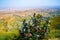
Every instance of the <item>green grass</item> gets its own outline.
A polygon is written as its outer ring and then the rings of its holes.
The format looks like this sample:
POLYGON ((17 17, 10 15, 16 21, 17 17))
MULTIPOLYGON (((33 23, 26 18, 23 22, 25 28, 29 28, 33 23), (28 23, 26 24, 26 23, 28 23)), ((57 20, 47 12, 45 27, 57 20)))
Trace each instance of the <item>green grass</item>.
POLYGON ((15 32, 0 32, 0 40, 13 40, 14 36, 18 36, 18 31, 13 31, 15 32))

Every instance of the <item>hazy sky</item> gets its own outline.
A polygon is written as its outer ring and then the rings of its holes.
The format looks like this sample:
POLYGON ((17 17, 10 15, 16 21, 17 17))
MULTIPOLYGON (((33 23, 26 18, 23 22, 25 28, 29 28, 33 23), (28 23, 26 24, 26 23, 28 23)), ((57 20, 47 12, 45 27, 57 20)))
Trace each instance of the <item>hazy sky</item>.
POLYGON ((0 0, 0 9, 4 9, 11 8, 38 8, 43 6, 44 7, 49 7, 47 6, 51 7, 56 6, 60 6, 60 0, 0 0))

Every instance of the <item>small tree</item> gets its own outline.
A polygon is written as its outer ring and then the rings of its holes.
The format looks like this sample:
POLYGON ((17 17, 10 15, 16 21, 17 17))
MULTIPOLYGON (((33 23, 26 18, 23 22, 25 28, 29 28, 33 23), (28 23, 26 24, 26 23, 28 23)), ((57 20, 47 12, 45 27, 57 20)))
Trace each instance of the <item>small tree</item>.
POLYGON ((22 25, 24 26, 22 27, 22 31, 21 30, 22 33, 21 36, 23 36, 24 39, 29 40, 29 38, 32 38, 32 40, 43 40, 47 35, 44 35, 48 33, 48 24, 50 23, 48 22, 49 20, 47 19, 46 22, 43 27, 40 26, 42 21, 41 21, 43 17, 41 15, 38 14, 37 15, 34 13, 33 17, 31 19, 27 24, 25 19, 23 21, 22 25), (30 25, 30 22, 32 23, 32 25, 30 25), (30 36, 31 34, 32 36, 30 36), (31 21, 32 21, 32 22, 31 21))

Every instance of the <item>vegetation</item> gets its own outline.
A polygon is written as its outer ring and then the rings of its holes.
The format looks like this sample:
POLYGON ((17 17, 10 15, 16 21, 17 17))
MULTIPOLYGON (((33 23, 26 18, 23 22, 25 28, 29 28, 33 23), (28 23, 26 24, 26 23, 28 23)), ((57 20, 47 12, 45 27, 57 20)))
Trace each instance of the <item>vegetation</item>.
MULTIPOLYGON (((2 19, 0 19, 0 40, 16 40, 19 37, 21 38, 23 36, 21 34, 22 31, 24 31, 24 30, 22 30, 23 27, 28 26, 28 28, 33 27, 32 29, 34 30, 32 32, 33 35, 31 35, 32 37, 30 37, 30 40, 35 40, 36 39, 36 40, 39 40, 39 37, 35 37, 35 33, 36 35, 38 34, 41 35, 42 39, 40 38, 41 40, 43 39, 46 38, 46 39, 49 39, 49 38, 60 38, 60 16, 56 16, 52 18, 51 17, 43 17, 42 15, 38 14, 37 15, 35 14, 33 15, 33 17, 29 16, 29 17, 20 17, 20 16, 15 16, 12 19, 11 17, 8 17, 8 19, 2 18, 2 19), (44 29, 44 27, 46 28, 47 27, 49 29, 49 31, 46 36, 43 35, 41 34, 40 33, 42 33, 45 34, 46 32, 45 33, 41 32, 41 30, 40 31, 39 33, 37 31, 39 31, 39 30, 35 31, 36 28, 34 29, 35 26, 39 26, 39 28, 38 29, 41 28, 43 31, 48 31, 44 29), (36 33, 38 33, 36 34, 36 33), (33 39, 34 38, 34 39, 33 39)), ((21 39, 21 40, 24 40, 24 39, 21 39)), ((29 29, 30 30, 30 29, 29 29)))

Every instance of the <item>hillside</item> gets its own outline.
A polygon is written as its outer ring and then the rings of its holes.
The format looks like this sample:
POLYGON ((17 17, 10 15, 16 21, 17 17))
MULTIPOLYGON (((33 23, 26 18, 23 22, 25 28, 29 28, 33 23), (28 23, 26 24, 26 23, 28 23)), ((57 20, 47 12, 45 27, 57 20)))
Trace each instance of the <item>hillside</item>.
MULTIPOLYGON (((50 8, 44 9, 40 8, 42 9, 38 8, 37 9, 33 9, 25 10, 7 10, 3 11, 5 10, 0 10, 0 39, 2 40, 7 39, 8 37, 8 39, 12 40, 14 37, 14 36, 18 37, 19 33, 18 29, 22 27, 22 23, 25 18, 28 24, 28 21, 32 19, 33 14, 36 13, 36 15, 38 16, 36 16, 37 18, 41 16, 41 14, 43 18, 40 20, 42 20, 40 26, 43 26, 45 23, 46 19, 50 18, 51 22, 47 25, 51 24, 49 28, 50 28, 49 38, 48 36, 49 40, 55 40, 55 36, 56 37, 60 37, 60 30, 59 32, 60 28, 60 24, 59 26, 60 22, 59 24, 60 20, 59 18, 60 18, 59 14, 60 16, 60 9, 50 8), (38 14, 40 14, 40 16, 37 15, 38 14), (50 39, 50 38, 54 38, 54 39, 50 39), (58 25, 58 29, 57 27, 58 25), (59 17, 56 17, 57 16, 59 17), (6 38, 6 37, 7 37, 7 38, 6 38)), ((58 38, 56 40, 60 40, 58 38)))

